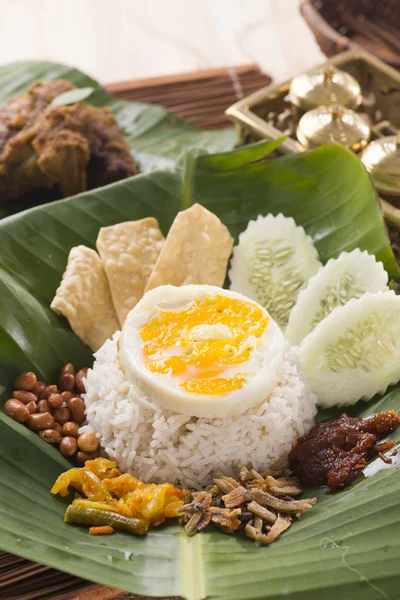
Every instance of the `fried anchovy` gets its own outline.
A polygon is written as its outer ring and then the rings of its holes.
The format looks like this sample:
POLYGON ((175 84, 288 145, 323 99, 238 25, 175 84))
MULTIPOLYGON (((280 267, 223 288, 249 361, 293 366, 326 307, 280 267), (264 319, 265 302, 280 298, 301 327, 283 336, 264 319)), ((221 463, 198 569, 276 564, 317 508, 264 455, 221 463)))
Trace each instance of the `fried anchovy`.
POLYGON ((212 514, 211 518, 212 522, 220 525, 231 530, 235 530, 239 528, 242 522, 236 517, 239 517, 241 513, 241 509, 230 510, 226 509, 222 509, 211 507, 207 510, 212 514))
POLYGON ((212 506, 207 509, 207 511, 213 514, 226 514, 232 516, 236 516, 241 515, 241 510, 242 509, 238 508, 232 510, 228 508, 224 508, 212 506))
POLYGON ((296 500, 292 497, 302 492, 299 482, 285 466, 287 460, 281 460, 262 474, 253 469, 251 464, 241 468, 238 480, 222 475, 215 479, 212 485, 208 486, 203 491, 192 493, 191 502, 181 508, 182 517, 181 522, 186 523, 185 529, 188 534, 204 530, 210 522, 226 533, 232 534, 240 529, 250 538, 263 545, 272 544, 290 525, 293 517, 299 517, 316 502, 316 498, 296 500))
POLYGON ((214 484, 206 487, 206 491, 212 494, 212 496, 214 496, 220 494, 221 490, 220 489, 217 485, 214 484))
POLYGON ((251 478, 249 474, 249 470, 247 467, 243 466, 240 471, 239 474, 239 481, 243 482, 241 483, 245 483, 251 478))
POLYGON ((204 491, 201 491, 193 493, 192 498, 193 496, 193 500, 199 503, 203 503, 203 501, 207 498, 208 492, 203 490, 204 491))
POLYGON ((250 497, 250 493, 243 487, 239 486, 228 493, 222 497, 223 502, 227 508, 233 508, 253 499, 250 497))
POLYGON ((299 482, 297 478, 293 477, 284 477, 274 478, 268 475, 267 480, 267 481, 271 481, 271 484, 281 487, 292 486, 297 487, 299 486, 299 482))
POLYGON ((242 467, 239 474, 239 480, 243 483, 244 483, 255 480, 263 480, 263 479, 262 475, 257 472, 257 471, 253 469, 249 469, 246 467, 242 467))
POLYGON ((267 476, 266 481, 269 490, 272 494, 280 496, 293 496, 302 493, 302 489, 299 487, 298 482, 295 478, 292 479, 288 478, 284 478, 276 479, 271 476, 267 476))
POLYGON ((271 486, 270 485, 269 490, 272 494, 279 496, 293 496, 298 495, 302 493, 302 491, 300 488, 292 486, 282 487, 271 486))
POLYGON ((245 529, 245 534, 250 538, 264 545, 268 545, 274 542, 277 538, 282 533, 290 527, 291 523, 291 517, 286 515, 287 516, 278 515, 276 522, 272 527, 268 533, 269 534, 264 534, 259 528, 259 522, 253 521, 246 524, 245 529))
POLYGON ((238 481, 231 477, 226 476, 222 476, 222 479, 226 481, 232 485, 234 487, 239 487, 240 485, 240 483, 238 481))
POLYGON ((316 502, 317 498, 312 498, 301 500, 291 500, 287 501, 280 498, 277 498, 267 492, 255 488, 245 492, 249 500, 254 500, 260 504, 268 506, 279 511, 288 512, 301 513, 310 508, 316 502))
POLYGON ((203 504, 195 501, 178 508, 178 512, 189 515, 189 516, 199 511, 203 511, 205 509, 204 508, 203 504))
POLYGON ((192 502, 183 506, 178 510, 181 514, 182 512, 184 523, 186 520, 185 531, 189 536, 196 531, 200 531, 206 527, 210 523, 210 518, 206 516, 205 512, 211 504, 212 500, 212 496, 211 493, 205 491, 194 494, 194 498, 192 502))
POLYGON ((256 501, 252 501, 247 505, 247 509, 265 521, 274 524, 277 519, 276 515, 271 511, 257 503, 256 501))
POLYGON ((267 537, 267 535, 256 529, 253 525, 253 521, 251 521, 246 524, 245 528, 245 532, 246 536, 261 544, 266 545, 268 544, 267 537))
POLYGON ((231 478, 225 477, 220 477, 222 478, 218 478, 214 479, 215 484, 219 487, 222 492, 226 494, 238 487, 241 484, 239 484, 231 478))
POLYGON ((283 516, 279 514, 276 521, 268 533, 266 537, 267 539, 267 543, 270 544, 274 542, 278 536, 290 527, 291 523, 291 517, 288 515, 283 516))
POLYGON ((193 534, 196 530, 197 526, 202 518, 203 514, 201 511, 194 513, 186 524, 184 528, 187 535, 189 535, 193 534))
POLYGON ((209 524, 211 520, 212 516, 212 515, 206 508, 206 511, 202 514, 200 519, 196 527, 196 531, 199 532, 205 529, 209 524))

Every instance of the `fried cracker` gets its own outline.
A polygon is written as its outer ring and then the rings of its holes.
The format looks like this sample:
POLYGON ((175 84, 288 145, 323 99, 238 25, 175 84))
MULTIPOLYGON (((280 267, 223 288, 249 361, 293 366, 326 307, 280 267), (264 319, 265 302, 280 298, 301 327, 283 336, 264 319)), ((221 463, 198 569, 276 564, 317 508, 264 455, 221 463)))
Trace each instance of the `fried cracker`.
POLYGON ((191 208, 181 212, 175 218, 147 284, 145 291, 167 284, 178 286, 190 284, 204 284, 218 286, 222 286, 226 275, 227 263, 233 247, 233 241, 228 230, 216 216, 199 204, 195 204, 191 208))
POLYGON ((107 279, 100 257, 95 251, 82 245, 70 249, 68 263, 59 287, 51 304, 53 311, 66 317, 75 334, 94 351, 98 350, 107 339, 113 335, 115 331, 119 329, 119 324, 112 301, 107 279))
POLYGON ((142 297, 148 280, 163 245, 164 238, 159 228, 157 220, 153 218, 146 218, 141 220, 124 222, 112 226, 101 228, 97 240, 96 245, 104 266, 110 288, 112 298, 121 327, 127 315, 142 297))

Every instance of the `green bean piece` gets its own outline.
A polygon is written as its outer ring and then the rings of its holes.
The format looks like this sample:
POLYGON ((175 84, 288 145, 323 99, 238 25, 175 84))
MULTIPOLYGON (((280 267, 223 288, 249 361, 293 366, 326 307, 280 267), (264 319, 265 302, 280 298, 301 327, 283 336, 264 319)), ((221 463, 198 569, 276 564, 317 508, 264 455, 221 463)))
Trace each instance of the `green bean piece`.
POLYGON ((64 518, 65 523, 74 523, 79 525, 92 526, 103 526, 107 525, 111 526, 116 530, 126 531, 138 535, 144 535, 148 528, 148 523, 142 519, 130 518, 109 511, 98 509, 88 508, 71 504, 67 508, 64 518))

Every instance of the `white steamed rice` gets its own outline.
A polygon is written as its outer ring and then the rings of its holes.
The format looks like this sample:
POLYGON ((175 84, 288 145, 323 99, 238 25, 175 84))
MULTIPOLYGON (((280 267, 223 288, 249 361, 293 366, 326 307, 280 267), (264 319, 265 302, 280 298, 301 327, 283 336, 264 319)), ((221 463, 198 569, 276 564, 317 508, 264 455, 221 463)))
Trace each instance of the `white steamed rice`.
POLYGON ((238 467, 251 462, 255 469, 267 468, 290 450, 294 441, 309 431, 313 424, 316 411, 316 398, 312 393, 303 373, 295 349, 287 347, 281 380, 268 399, 258 406, 239 416, 216 419, 190 417, 161 409, 138 397, 117 363, 117 342, 120 335, 118 331, 96 354, 96 361, 87 376, 85 401, 89 428, 95 431, 102 446, 110 457, 116 461, 121 471, 131 473, 144 481, 160 483, 167 481, 187 487, 197 488, 211 482, 213 476, 220 474, 235 475, 238 467))

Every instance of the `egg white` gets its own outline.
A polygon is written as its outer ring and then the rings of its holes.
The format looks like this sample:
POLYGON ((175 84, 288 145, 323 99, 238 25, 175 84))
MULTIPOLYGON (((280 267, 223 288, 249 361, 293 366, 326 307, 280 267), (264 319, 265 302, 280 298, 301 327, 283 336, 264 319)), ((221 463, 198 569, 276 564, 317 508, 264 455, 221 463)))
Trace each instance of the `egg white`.
MULTIPOLYGON (((213 286, 201 285, 188 285, 183 287, 161 286, 148 292, 129 314, 125 321, 119 343, 119 362, 129 380, 133 385, 139 395, 165 409, 173 412, 197 417, 220 418, 241 414, 263 402, 270 394, 278 382, 283 364, 284 338, 278 326, 270 316, 266 329, 255 346, 249 361, 230 366, 221 377, 231 378, 237 373, 249 373, 244 384, 238 389, 222 395, 206 395, 191 393, 179 386, 180 378, 152 372, 145 366, 145 359, 140 331, 143 326, 155 317, 161 311, 180 311, 188 307, 194 299, 201 300, 206 297, 218 295, 245 301, 256 305, 267 315, 267 311, 255 302, 237 293, 213 286)), ((229 337, 229 328, 223 325, 202 325, 196 327, 196 336, 204 339, 229 337)), ((164 354, 174 353, 174 349, 168 349, 164 354)))

